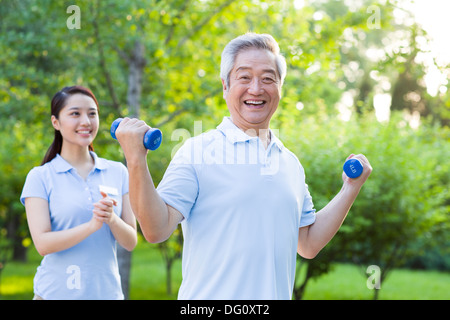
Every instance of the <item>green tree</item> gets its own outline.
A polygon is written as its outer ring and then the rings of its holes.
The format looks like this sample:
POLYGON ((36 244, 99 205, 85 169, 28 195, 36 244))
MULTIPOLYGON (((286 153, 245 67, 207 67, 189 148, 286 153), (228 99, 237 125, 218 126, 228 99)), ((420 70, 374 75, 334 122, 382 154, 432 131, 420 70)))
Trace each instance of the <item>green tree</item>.
MULTIPOLYGON (((319 270, 328 271, 330 261, 349 261, 359 264, 364 272, 369 265, 379 265, 381 272, 381 282, 385 281, 393 268, 401 266, 411 257, 418 254, 417 239, 433 239, 434 245, 444 248, 446 241, 443 236, 450 226, 448 221, 450 193, 448 187, 449 178, 448 163, 440 160, 448 158, 449 149, 448 129, 426 124, 415 130, 409 127, 399 114, 395 114, 388 124, 380 124, 373 115, 368 114, 356 121, 345 122, 332 120, 322 121, 319 125, 312 120, 305 122, 296 137, 306 137, 300 141, 287 133, 292 149, 297 151, 305 169, 310 190, 317 209, 321 209, 340 188, 340 175, 345 158, 350 152, 363 153, 369 158, 374 169, 369 179, 363 187, 348 216, 338 233, 325 249, 320 258, 301 262, 308 265, 307 276, 317 275, 319 270)), ((377 298, 379 291, 375 290, 373 297, 377 298)))
MULTIPOLYGON (((176 147, 181 143, 175 129, 185 129, 192 136, 194 121, 202 119, 202 131, 214 128, 227 111, 218 74, 221 52, 230 39, 248 31, 272 34, 278 41, 288 64, 288 72, 279 109, 272 122, 273 128, 279 128, 287 142, 313 177, 323 172, 323 165, 330 169, 329 174, 320 176, 320 185, 311 180, 317 208, 321 207, 337 189, 339 180, 333 174, 340 170, 344 141, 356 130, 376 129, 375 123, 364 120, 373 109, 373 97, 377 92, 391 93, 390 89, 384 89, 380 83, 388 78, 394 96, 395 106, 404 109, 409 107, 402 102, 409 92, 417 92, 430 118, 443 125, 448 125, 450 102, 448 95, 428 96, 423 90, 395 91, 404 85, 404 78, 416 79, 420 85, 425 67, 412 58, 422 49, 415 42, 392 49, 398 38, 398 28, 415 40, 424 35, 420 28, 395 24, 392 13, 400 1, 365 1, 351 6, 346 1, 316 1, 299 8, 295 1, 259 1, 143 0, 128 2, 115 0, 77 1, 80 12, 80 29, 69 29, 67 23, 74 13, 67 12, 70 2, 27 0, 20 1, 0 0, 0 113, 2 142, 0 168, 1 180, 0 215, 5 217, 0 228, 15 245, 15 256, 23 251, 23 243, 30 242, 24 211, 18 200, 27 172, 40 162, 52 138, 49 109, 51 96, 65 85, 82 84, 91 88, 100 102, 101 125, 95 146, 100 156, 119 161, 124 161, 120 147, 109 136, 109 125, 118 116, 137 116, 163 131, 164 143, 147 158, 155 183, 159 183, 176 147), (344 124, 330 126, 342 114, 338 108, 343 95, 352 96, 351 109, 359 114, 360 128, 344 124), (381 28, 372 28, 369 20, 372 14, 366 10, 372 5, 381 10, 381 28), (368 47, 382 54, 380 60, 371 60, 365 54, 368 47), (341 137, 337 142, 330 137, 330 131, 341 137), (311 135, 315 138, 299 141, 298 137, 311 135), (302 128, 309 128, 314 135, 306 131, 299 135, 302 128), (391 39, 388 49, 384 39, 391 39)), ((442 195, 448 182, 441 165, 424 190, 438 202, 426 204, 433 210, 442 210, 442 195)), ((328 270, 332 260, 340 258, 332 249, 341 247, 339 240, 317 259, 302 263, 312 277, 328 270)), ((397 197, 413 202, 416 207, 419 195, 406 192, 393 183, 390 206, 397 197)), ((168 256, 179 257, 178 237, 172 237, 160 248, 173 250, 168 256)), ((409 145, 396 140, 393 128, 392 135, 384 134, 384 138, 397 143, 397 152, 403 152, 400 144, 409 145)), ((432 223, 430 235, 446 230, 438 223, 432 223)), ((355 219, 360 228, 369 228, 368 218, 355 219)), ((435 129, 443 140, 447 139, 440 129, 435 129)), ((344 227, 342 233, 357 237, 344 227)), ((365 150, 364 146, 354 144, 353 148, 365 150)), ((430 149, 420 132, 426 150, 430 149)), ((418 139, 410 132, 406 132, 411 139, 418 139)), ((438 139, 432 143, 442 147, 438 139)), ((368 205, 374 200, 366 199, 368 205)))

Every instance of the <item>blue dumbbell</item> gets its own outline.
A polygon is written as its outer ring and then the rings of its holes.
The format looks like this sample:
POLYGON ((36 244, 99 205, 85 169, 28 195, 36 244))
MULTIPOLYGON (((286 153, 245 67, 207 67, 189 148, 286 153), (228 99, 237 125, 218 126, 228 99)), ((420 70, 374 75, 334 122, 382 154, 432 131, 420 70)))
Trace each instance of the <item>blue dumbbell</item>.
POLYGON ((355 159, 351 158, 353 159, 348 159, 344 164, 343 169, 346 174, 349 178, 356 178, 360 176, 362 174, 363 170, 363 166, 361 162, 359 160, 355 159))
MULTIPOLYGON (((152 150, 156 150, 160 145, 162 141, 162 133, 159 129, 155 128, 151 128, 146 132, 144 136, 143 143, 146 149, 152 150)), ((112 123, 110 131, 111 135, 114 139, 117 139, 115 133, 116 130, 123 118, 118 118, 112 123)))

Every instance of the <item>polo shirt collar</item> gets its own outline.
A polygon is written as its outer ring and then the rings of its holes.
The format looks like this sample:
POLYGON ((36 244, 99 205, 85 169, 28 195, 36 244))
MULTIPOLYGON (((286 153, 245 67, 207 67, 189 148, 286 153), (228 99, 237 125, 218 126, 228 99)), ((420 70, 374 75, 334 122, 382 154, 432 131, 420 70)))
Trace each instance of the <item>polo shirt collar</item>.
MULTIPOLYGON (((254 139, 258 139, 258 137, 251 136, 247 134, 233 123, 230 117, 224 117, 222 123, 216 128, 222 132, 229 142, 234 143, 241 142, 245 142, 254 139)), ((269 129, 271 136, 271 142, 268 148, 269 149, 273 143, 275 145, 281 150, 282 150, 284 146, 282 142, 275 135, 272 130, 269 129)))
MULTIPOLYGON (((66 172, 72 169, 74 167, 59 155, 61 154, 57 154, 56 156, 51 162, 53 166, 57 173, 61 173, 66 172)), ((107 168, 107 165, 104 159, 98 157, 94 152, 90 151, 90 153, 94 160, 94 169, 103 170, 107 168)))
POLYGON ((98 157, 95 152, 91 151, 90 152, 90 153, 94 159, 94 169, 103 170, 107 168, 107 164, 106 160, 98 157))
POLYGON ((284 146, 280 139, 274 134, 272 130, 270 130, 271 134, 271 143, 275 144, 281 151, 284 147, 284 146))

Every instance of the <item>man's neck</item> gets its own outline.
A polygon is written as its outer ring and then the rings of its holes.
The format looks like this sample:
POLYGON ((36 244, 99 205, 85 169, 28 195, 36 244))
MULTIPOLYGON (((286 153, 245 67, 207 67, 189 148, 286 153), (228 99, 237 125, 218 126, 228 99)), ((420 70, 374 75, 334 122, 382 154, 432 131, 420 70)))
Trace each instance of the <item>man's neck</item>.
POLYGON ((237 123, 232 119, 234 118, 230 117, 230 120, 241 130, 248 135, 253 137, 258 136, 266 150, 271 141, 271 135, 270 130, 268 124, 259 126, 260 125, 244 124, 237 123))

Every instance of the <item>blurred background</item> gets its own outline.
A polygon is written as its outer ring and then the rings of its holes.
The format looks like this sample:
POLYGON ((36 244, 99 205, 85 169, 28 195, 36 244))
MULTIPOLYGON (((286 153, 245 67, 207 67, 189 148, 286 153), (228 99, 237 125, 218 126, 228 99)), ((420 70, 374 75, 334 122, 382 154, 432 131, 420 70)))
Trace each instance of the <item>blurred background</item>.
MULTIPOLYGON (((298 259, 294 299, 450 299, 449 205, 450 113, 449 76, 450 72, 449 3, 444 0, 389 1, 349 0, 292 1, 234 0, 182 0, 92 1, 0 0, 0 299, 31 299, 33 295, 33 277, 41 259, 34 248, 27 226, 25 211, 19 199, 27 173, 40 163, 53 138, 50 116, 50 100, 60 88, 77 84, 90 87, 100 103, 100 129, 93 146, 100 157, 124 162, 119 144, 110 137, 109 126, 119 116, 138 117, 163 131, 164 141, 159 149, 149 154, 148 161, 155 183, 159 182, 175 151, 188 137, 199 133, 194 127, 194 121, 201 121, 202 131, 215 128, 228 113, 219 77, 220 55, 225 45, 235 37, 249 31, 273 34, 289 66, 279 108, 271 123, 285 145, 297 155, 303 166, 316 209, 320 210, 340 189, 342 165, 349 153, 365 153, 374 169, 339 232, 323 251, 313 260, 298 259)), ((130 254, 119 250, 123 285, 127 299, 175 299, 181 279, 182 236, 179 229, 163 244, 147 244, 141 237, 137 248, 130 254)))

